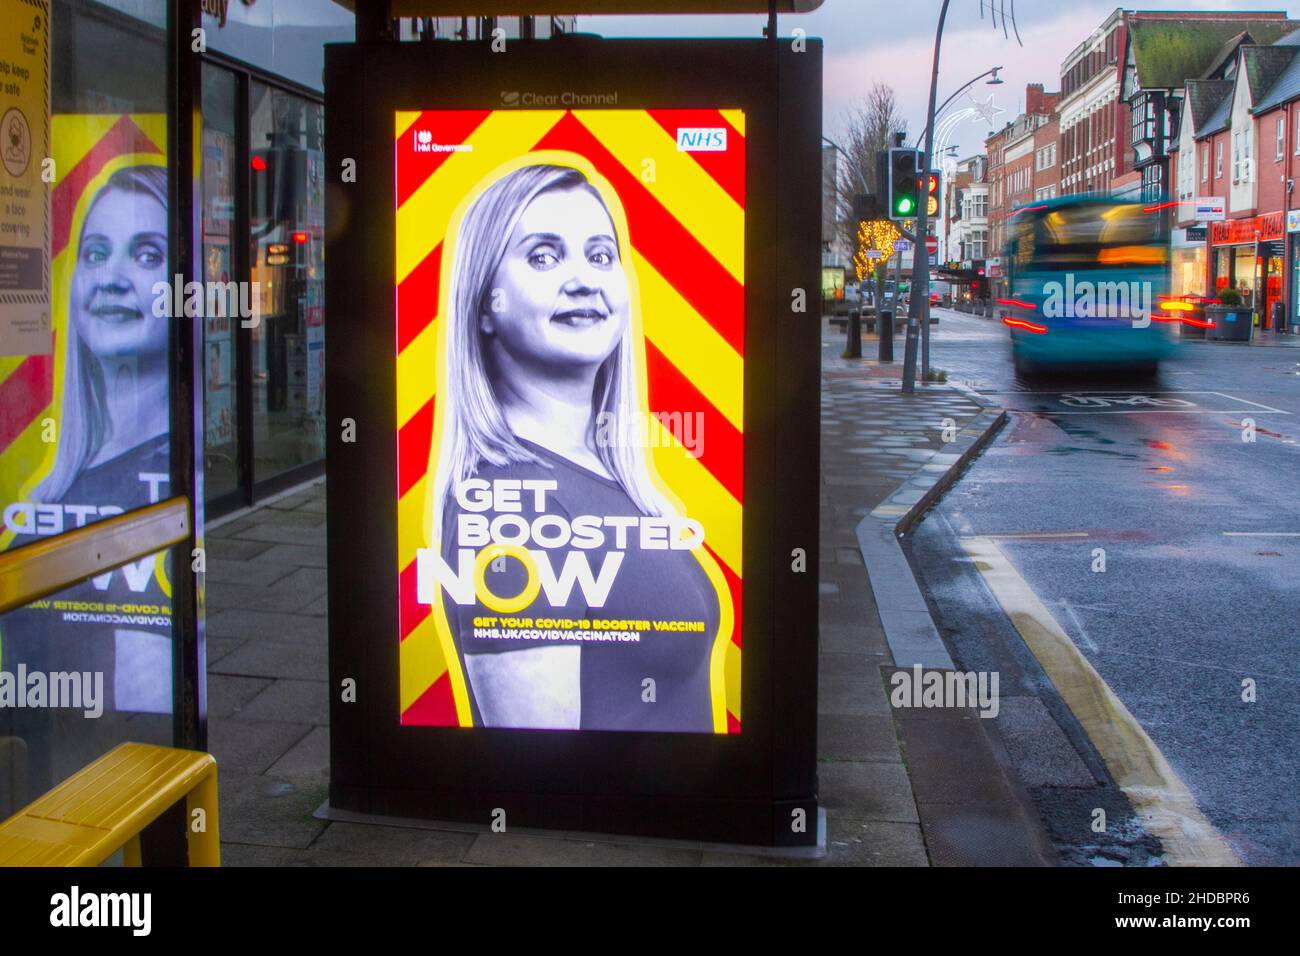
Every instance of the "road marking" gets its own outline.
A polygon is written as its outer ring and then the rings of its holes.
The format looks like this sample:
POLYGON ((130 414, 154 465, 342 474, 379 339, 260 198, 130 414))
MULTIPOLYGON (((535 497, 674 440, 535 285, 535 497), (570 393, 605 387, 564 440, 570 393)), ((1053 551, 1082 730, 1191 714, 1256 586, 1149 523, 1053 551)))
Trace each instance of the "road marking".
POLYGON ((1084 532, 1027 532, 1025 533, 992 533, 984 535, 984 537, 1002 539, 1041 540, 1070 539, 1075 538, 1088 538, 1090 533, 1084 532))
POLYGON ((1254 402, 1224 393, 1220 392, 1208 392, 1205 394, 1214 394, 1232 401, 1252 405, 1258 408, 1273 412, 1278 412, 1287 413, 1282 410, 1269 406, 1254 402))
POLYGON ((1300 537, 1300 532, 1234 532, 1224 531, 1221 535, 1232 537, 1300 537))
POLYGON ((1238 866, 1243 863, 1199 808, 1193 795, 1137 720, 1087 660, 993 540, 986 537, 962 538, 963 546, 1008 617, 1047 674, 1101 756, 1113 778, 1135 808, 1145 828, 1161 840, 1168 860, 1173 865, 1238 866))
POLYGON ((1238 407, 1225 409, 1205 407, 1181 408, 1167 407, 1145 408, 1098 406, 1073 410, 1043 409, 1016 409, 1054 417, 1064 415, 1137 414, 1149 413, 1164 414, 1227 414, 1251 411, 1255 414, 1293 414, 1288 411, 1216 391, 1198 390, 1159 390, 1141 393, 1123 390, 1115 391, 1029 391, 998 390, 981 393, 986 397, 1003 396, 1034 396, 1055 398, 1058 404, 1066 404, 1062 399, 1072 396, 1088 397, 1095 396, 1117 404, 1120 399, 1166 395, 1177 396, 1212 395, 1240 405, 1252 406, 1248 409, 1238 407))

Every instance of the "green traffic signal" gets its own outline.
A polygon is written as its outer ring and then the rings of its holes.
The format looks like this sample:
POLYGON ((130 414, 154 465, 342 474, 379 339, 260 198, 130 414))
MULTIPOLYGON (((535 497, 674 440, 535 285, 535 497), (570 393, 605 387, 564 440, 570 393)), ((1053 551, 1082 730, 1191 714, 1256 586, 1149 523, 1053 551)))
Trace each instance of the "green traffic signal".
POLYGON ((905 196, 900 197, 896 205, 896 212, 900 215, 907 215, 912 213, 914 205, 910 197, 905 196))

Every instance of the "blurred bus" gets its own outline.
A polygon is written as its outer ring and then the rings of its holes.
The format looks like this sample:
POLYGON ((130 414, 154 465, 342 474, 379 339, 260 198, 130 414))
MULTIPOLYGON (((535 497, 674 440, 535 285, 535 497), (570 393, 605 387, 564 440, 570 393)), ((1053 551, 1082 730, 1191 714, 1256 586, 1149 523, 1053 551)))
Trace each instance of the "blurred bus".
POLYGON ((1169 204, 1127 202, 1108 197, 1071 196, 1048 199, 1016 207, 1008 217, 1005 253, 1007 294, 997 301, 1002 322, 1009 327, 1016 370, 1024 375, 1054 371, 1117 370, 1150 373, 1176 349, 1178 316, 1161 309, 1169 297, 1169 204))

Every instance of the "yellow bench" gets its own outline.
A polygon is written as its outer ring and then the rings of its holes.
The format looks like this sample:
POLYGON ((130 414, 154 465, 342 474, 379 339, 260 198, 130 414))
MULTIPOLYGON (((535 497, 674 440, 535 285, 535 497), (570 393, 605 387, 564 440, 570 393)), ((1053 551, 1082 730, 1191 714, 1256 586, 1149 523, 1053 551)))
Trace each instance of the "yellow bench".
POLYGON ((0 825, 0 866, 94 866, 102 863, 121 847, 128 867, 141 865, 140 832, 181 799, 186 799, 188 856, 190 866, 220 866, 216 760, 208 753, 126 742, 93 762, 0 825))

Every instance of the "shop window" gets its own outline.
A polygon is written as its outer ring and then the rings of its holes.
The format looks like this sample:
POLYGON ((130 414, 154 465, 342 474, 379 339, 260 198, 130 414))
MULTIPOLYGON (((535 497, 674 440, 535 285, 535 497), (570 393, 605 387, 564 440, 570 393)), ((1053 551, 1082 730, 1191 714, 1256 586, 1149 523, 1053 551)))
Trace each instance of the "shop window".
POLYGON ((252 410, 255 483, 319 459, 324 456, 324 198, 323 109, 320 104, 254 81, 250 86, 250 141, 252 152, 250 274, 261 303, 259 324, 252 330, 252 410))

